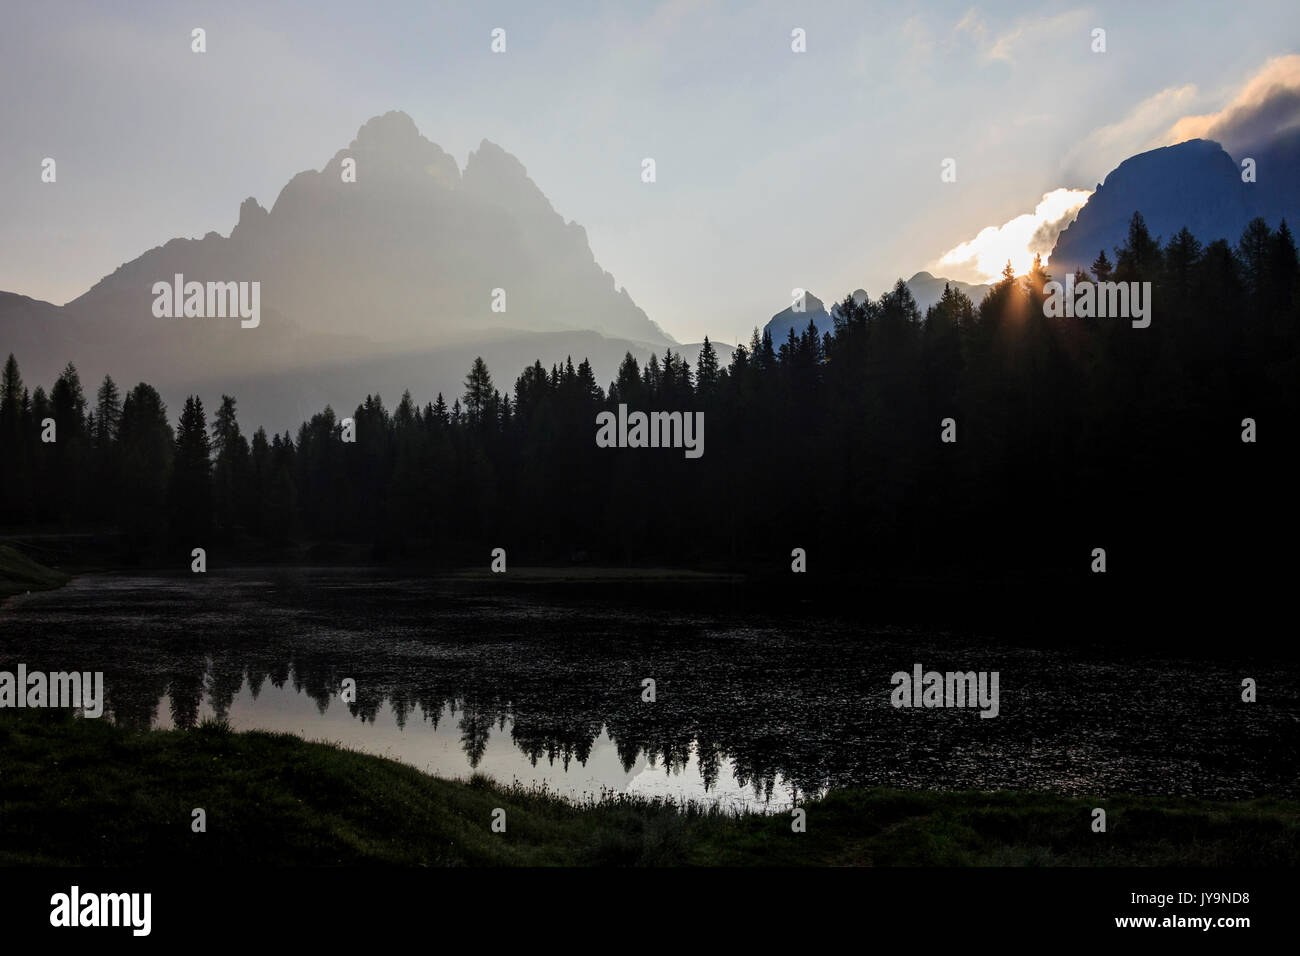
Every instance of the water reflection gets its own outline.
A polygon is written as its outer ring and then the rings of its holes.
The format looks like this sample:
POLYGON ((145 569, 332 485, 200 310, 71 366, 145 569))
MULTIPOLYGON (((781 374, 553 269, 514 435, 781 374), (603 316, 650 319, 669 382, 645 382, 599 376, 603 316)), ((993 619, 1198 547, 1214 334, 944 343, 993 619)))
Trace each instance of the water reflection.
MULTIPOLYGON (((719 801, 727 805, 784 809, 791 805, 795 791, 783 782, 738 779, 729 759, 707 754, 703 764, 694 745, 684 761, 664 760, 643 751, 629 767, 611 736, 603 729, 580 756, 571 745, 539 752, 522 753, 512 718, 503 717, 484 732, 477 727, 475 716, 448 702, 440 712, 428 713, 418 703, 405 712, 386 700, 367 721, 334 698, 325 706, 287 685, 265 684, 256 694, 247 679, 224 708, 211 698, 204 698, 197 718, 225 716, 237 730, 254 729, 290 733, 392 758, 440 775, 466 777, 476 771, 506 783, 517 781, 529 786, 541 786, 576 799, 597 798, 604 792, 621 792, 668 798, 719 801)), ((161 700, 154 726, 166 729, 177 726, 168 697, 161 700)))
POLYGON ((1226 797, 1298 792, 1297 671, 1292 661, 1250 662, 1255 675, 1267 673, 1270 692, 1254 705, 1241 707, 1236 692, 1244 666, 1028 649, 900 631, 873 631, 837 620, 787 619, 629 606, 563 588, 528 593, 464 581, 392 577, 339 570, 244 572, 181 578, 94 574, 57 591, 20 598, 0 612, 0 668, 104 670, 108 712, 128 725, 191 727, 204 716, 227 717, 236 727, 287 731, 386 755, 449 777, 477 771, 578 796, 608 790, 702 797, 782 808, 795 796, 846 785, 1192 794, 1226 797), (889 675, 919 660, 942 669, 1000 671, 1001 715, 984 721, 974 711, 896 710, 888 705, 889 675), (356 680, 357 700, 345 705, 338 694, 344 678, 356 680), (656 702, 643 703, 641 680, 656 679, 656 702))

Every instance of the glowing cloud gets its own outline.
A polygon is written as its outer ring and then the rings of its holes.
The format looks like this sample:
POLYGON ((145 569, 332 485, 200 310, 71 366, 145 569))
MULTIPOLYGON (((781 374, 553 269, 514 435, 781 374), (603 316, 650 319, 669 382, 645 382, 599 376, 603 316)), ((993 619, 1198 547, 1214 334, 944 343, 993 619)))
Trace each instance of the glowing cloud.
POLYGON ((1073 221, 1093 192, 1086 190, 1059 188, 1043 195, 1033 212, 1020 215, 999 226, 990 226, 981 230, 974 238, 961 243, 939 258, 938 266, 948 277, 964 281, 987 282, 998 278, 1009 260, 1017 274, 1024 274, 1032 265, 1034 254, 1041 255, 1045 265, 1060 232, 1073 221))
POLYGON ((1242 88, 1228 106, 1216 113, 1184 117, 1174 124, 1164 138, 1164 145, 1170 145, 1196 138, 1214 139, 1230 151, 1263 142, 1280 132, 1300 125, 1300 53, 1271 58, 1242 88))
POLYGON ((1199 138, 1217 141, 1232 155, 1239 156, 1242 151, 1268 142, 1276 135, 1300 125, 1300 53, 1271 58, 1233 93, 1231 101, 1217 112, 1194 114, 1191 110, 1222 101, 1227 97, 1206 95, 1193 84, 1167 87, 1137 103, 1121 118, 1090 133, 1067 153, 1061 165, 1065 179, 1098 179, 1127 158, 1138 153, 1199 138))

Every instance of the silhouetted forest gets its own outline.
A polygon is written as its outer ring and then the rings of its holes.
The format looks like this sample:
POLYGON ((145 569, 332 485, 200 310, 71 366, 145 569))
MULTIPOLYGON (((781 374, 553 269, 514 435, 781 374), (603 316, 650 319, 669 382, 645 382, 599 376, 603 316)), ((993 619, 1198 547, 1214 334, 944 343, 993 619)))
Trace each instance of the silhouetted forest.
POLYGON ((974 578, 1003 572, 1087 574, 1093 547, 1106 547, 1110 571, 1245 582, 1288 570, 1259 543, 1294 534, 1300 266, 1288 226, 1253 222, 1234 246, 1223 239, 1203 245, 1184 229, 1162 245, 1135 214, 1124 245, 1094 262, 1091 278, 1154 283, 1151 326, 1135 330, 1126 319, 1044 317, 1044 269, 1004 277, 978 306, 951 288, 922 316, 903 281, 877 300, 840 302, 832 335, 809 329, 778 344, 758 334, 722 368, 707 340, 695 369, 669 350, 640 366, 630 355, 605 389, 586 362, 525 368, 505 395, 480 360, 466 378, 464 394, 419 406, 407 392, 391 409, 373 394, 354 409, 355 443, 342 441, 341 417, 328 407, 291 434, 243 433, 230 395, 211 409, 189 396, 174 428, 157 390, 142 382, 125 393, 107 376, 90 399, 70 364, 49 391, 27 388, 11 355, 0 385, 0 522, 20 529, 117 529, 124 553, 138 562, 202 546, 213 556, 344 543, 367 547, 375 558, 487 565, 491 548, 506 547, 511 563, 542 561, 788 568, 792 547, 806 548, 810 567, 893 576, 974 578), (601 449, 595 444, 596 414, 621 403, 640 410, 701 410, 705 416, 705 455, 688 461, 680 449, 601 449), (942 418, 956 421, 956 443, 940 442, 942 418), (41 442, 43 419, 57 422, 57 442, 41 442), (1257 442, 1241 440, 1246 417, 1256 422, 1257 442))

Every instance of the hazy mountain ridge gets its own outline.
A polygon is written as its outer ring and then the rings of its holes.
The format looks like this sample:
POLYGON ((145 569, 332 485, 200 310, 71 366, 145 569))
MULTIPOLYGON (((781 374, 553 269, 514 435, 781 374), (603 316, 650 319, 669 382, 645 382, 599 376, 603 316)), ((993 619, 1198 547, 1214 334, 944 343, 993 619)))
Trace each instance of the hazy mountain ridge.
POLYGON ((223 390, 237 395, 244 421, 280 429, 301 420, 304 400, 349 409, 368 392, 458 395, 472 356, 482 354, 506 393, 525 364, 591 357, 598 379, 607 384, 627 350, 641 361, 668 345, 692 358, 699 348, 680 347, 650 319, 596 262, 583 227, 560 216, 517 158, 485 139, 460 171, 451 155, 421 135, 405 113, 391 112, 365 122, 348 148, 337 151, 321 170, 300 171, 284 186, 269 210, 252 197, 244 201, 229 237, 212 230, 201 238, 174 238, 121 265, 63 308, 9 292, 0 296, 0 339, 18 357, 29 383, 49 386, 66 361, 76 363, 89 390, 108 372, 126 388, 143 379, 157 385, 174 408, 188 391, 200 391, 211 401, 223 390), (160 318, 153 315, 154 282, 171 283, 178 273, 191 282, 260 282, 261 321, 256 329, 243 329, 236 318, 160 318), (342 180, 346 159, 356 161, 356 183, 342 180), (504 290, 505 311, 493 311, 495 289, 504 290))
POLYGON ((173 240, 148 252, 106 277, 68 305, 77 312, 112 316, 111 321, 151 325, 152 283, 180 273, 197 281, 258 280, 264 306, 316 332, 358 334, 377 341, 415 341, 434 345, 440 333, 460 334, 479 325, 506 326, 528 330, 593 329, 611 335, 657 344, 673 343, 595 261, 582 226, 564 222, 517 159, 487 140, 469 157, 463 175, 450 155, 420 135, 410 117, 392 112, 364 123, 350 147, 335 154, 322 170, 297 173, 284 187, 268 212, 251 197, 241 205, 239 220, 228 238, 213 232, 198 240, 173 240), (356 182, 343 182, 344 160, 356 161, 356 182), (505 290, 505 312, 492 311, 494 289, 505 290))
MULTIPOLYGON (((764 327, 777 347, 786 340, 791 329, 798 336, 804 332, 811 320, 820 335, 834 330, 834 317, 838 311, 838 303, 832 304, 828 309, 824 302, 810 292, 806 292, 803 312, 796 311, 793 304, 772 317, 764 327)), ((921 270, 905 281, 923 315, 930 306, 938 302, 946 285, 964 293, 977 305, 992 286, 977 285, 936 276, 921 270)), ((860 287, 851 294, 855 301, 861 301, 870 295, 860 287)))
POLYGON ((920 311, 924 314, 930 306, 936 304, 942 297, 945 285, 950 286, 970 298, 973 304, 977 306, 993 286, 986 284, 974 284, 936 276, 926 271, 922 271, 913 275, 906 283, 914 298, 920 311))

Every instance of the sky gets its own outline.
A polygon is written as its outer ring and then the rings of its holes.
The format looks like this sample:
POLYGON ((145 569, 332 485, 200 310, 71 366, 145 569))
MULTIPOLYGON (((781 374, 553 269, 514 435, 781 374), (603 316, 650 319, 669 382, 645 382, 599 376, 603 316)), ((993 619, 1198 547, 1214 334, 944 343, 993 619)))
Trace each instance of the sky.
POLYGON ((874 295, 919 270, 979 282, 1059 228, 1112 168, 1130 154, 1212 131, 1221 112, 1280 83, 1300 88, 1300 8, 1293 0, 1241 3, 1014 3, 720 2, 392 3, 140 2, 114 3, 6 2, 0 18, 0 289, 62 304, 131 258, 171 238, 230 233, 246 196, 269 207, 295 172, 321 168, 371 116, 399 108, 461 164, 485 137, 517 156, 560 214, 585 226, 596 259, 649 315, 679 341, 742 341, 803 288, 830 302, 862 287, 874 295), (44 157, 57 159, 57 183, 39 181, 44 157), (190 52, 192 28, 207 31, 207 53, 190 52), (494 28, 506 30, 506 52, 490 51, 494 28), (656 182, 642 182, 642 159, 655 159, 656 182), (806 53, 791 50, 796 28, 806 35, 806 53), (1106 52, 1093 52, 1096 28, 1105 29, 1106 52))

